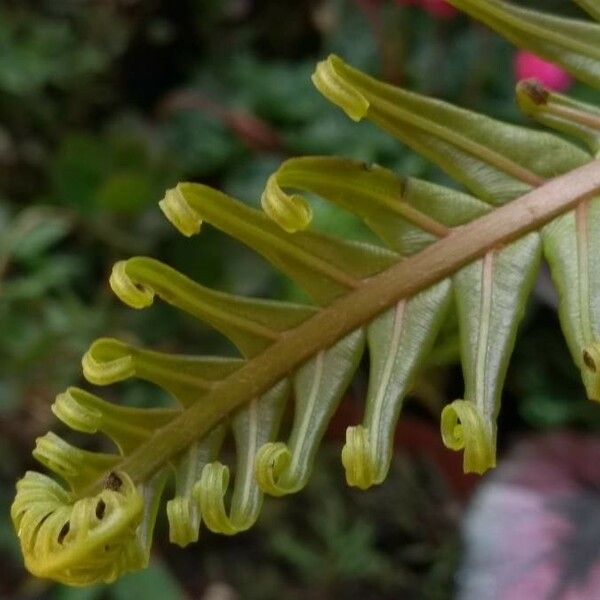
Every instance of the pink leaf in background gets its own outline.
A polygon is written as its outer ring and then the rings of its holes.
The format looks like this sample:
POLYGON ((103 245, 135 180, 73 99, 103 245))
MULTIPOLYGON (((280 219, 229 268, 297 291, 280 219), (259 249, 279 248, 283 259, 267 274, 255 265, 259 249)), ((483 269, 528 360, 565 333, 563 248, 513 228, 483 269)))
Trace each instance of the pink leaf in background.
POLYGON ((600 598, 600 441, 596 438, 573 434, 555 434, 522 442, 480 486, 468 511, 464 526, 465 556, 458 578, 458 600, 594 600, 600 598))
POLYGON ((524 51, 520 51, 515 54, 514 66, 515 77, 517 81, 524 79, 535 78, 548 88, 554 91, 561 92, 567 90, 572 84, 572 80, 569 74, 555 64, 546 61, 534 54, 524 51))

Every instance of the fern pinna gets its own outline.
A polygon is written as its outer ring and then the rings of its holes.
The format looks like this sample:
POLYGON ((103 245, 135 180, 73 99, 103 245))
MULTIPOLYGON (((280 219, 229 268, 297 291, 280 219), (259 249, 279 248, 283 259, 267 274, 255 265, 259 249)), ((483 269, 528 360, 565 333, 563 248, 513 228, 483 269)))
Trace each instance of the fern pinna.
MULTIPOLYGON (((600 401, 600 200, 593 198, 600 190, 600 110, 548 91, 535 81, 521 82, 517 100, 528 115, 575 138, 577 145, 545 132, 511 125, 379 82, 332 56, 318 65, 312 80, 320 92, 354 120, 367 119, 430 159, 466 188, 470 194, 395 174, 384 168, 335 157, 307 157, 288 160, 269 179, 258 211, 202 184, 183 183, 168 192, 159 207, 184 236, 196 235, 204 221, 252 247, 309 294, 313 306, 245 298, 206 288, 156 260, 139 256, 115 264, 109 282, 115 294, 135 310, 149 307, 157 297, 211 325, 238 346, 240 358, 168 355, 107 338, 95 341, 83 359, 83 372, 89 382, 102 386, 137 376, 168 391, 176 403, 170 410, 119 407, 76 387, 58 395, 52 409, 57 417, 77 432, 106 434, 117 446, 114 454, 79 450, 51 432, 38 440, 33 455, 64 482, 30 471, 18 484, 12 514, 28 569, 36 575, 75 585, 109 582, 148 563, 153 529, 166 479, 174 476, 175 496, 166 503, 171 542, 184 546, 198 539, 201 523, 213 531, 230 535, 250 528, 258 518, 264 494, 280 496, 299 491, 307 483, 318 446, 367 346, 370 359, 370 377, 363 422, 348 428, 341 458, 349 485, 365 489, 384 480, 392 457, 392 436, 402 403, 449 310, 458 313, 465 395, 447 406, 441 416, 441 433, 448 448, 464 451, 464 471, 482 473, 495 465, 496 424, 503 381, 523 309, 543 256, 548 262, 560 296, 560 319, 574 360, 580 368, 588 397, 600 401), (346 241, 309 230, 311 207, 303 193, 314 194, 358 215, 381 241, 379 245, 346 241), (218 460, 225 437, 235 440, 237 462, 232 482, 229 468, 218 460), (282 411, 292 401, 295 419, 286 442, 278 435, 282 411)), ((538 14, 495 0, 451 0, 452 4, 479 18, 515 42, 557 62, 591 85, 600 84, 600 26, 538 14)), ((600 11, 596 0, 576 0, 596 18, 600 11)))

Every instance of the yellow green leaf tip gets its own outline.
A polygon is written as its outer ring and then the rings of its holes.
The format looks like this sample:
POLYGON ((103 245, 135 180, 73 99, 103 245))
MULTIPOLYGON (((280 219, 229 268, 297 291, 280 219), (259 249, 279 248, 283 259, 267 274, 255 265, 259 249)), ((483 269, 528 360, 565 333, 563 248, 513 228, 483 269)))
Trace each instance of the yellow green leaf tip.
POLYGON ((456 400, 443 409, 441 417, 441 433, 444 444, 451 450, 463 450, 463 468, 465 473, 472 473, 483 474, 489 469, 495 467, 496 461, 493 434, 484 424, 483 420, 473 404, 464 400, 456 400))

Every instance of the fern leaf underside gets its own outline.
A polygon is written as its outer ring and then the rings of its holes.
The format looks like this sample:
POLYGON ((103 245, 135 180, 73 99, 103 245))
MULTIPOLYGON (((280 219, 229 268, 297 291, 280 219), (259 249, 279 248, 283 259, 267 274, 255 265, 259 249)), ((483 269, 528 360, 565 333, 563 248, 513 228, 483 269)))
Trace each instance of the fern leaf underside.
MULTIPOLYGON (((411 178, 405 179, 384 168, 335 157, 308 157, 288 160, 268 180, 259 211, 201 184, 183 183, 168 192, 159 207, 184 236, 196 235, 205 222, 248 245, 303 289, 315 304, 303 305, 239 297, 206 288, 152 258, 138 257, 116 263, 109 281, 115 294, 135 310, 149 307, 157 297, 215 328, 238 347, 240 358, 169 355, 107 339, 96 340, 82 360, 84 376, 94 385, 107 385, 137 376, 162 388, 174 398, 173 409, 136 409, 117 406, 75 387, 59 395, 51 410, 74 431, 105 434, 116 445, 114 453, 95 453, 78 449, 51 432, 37 440, 34 457, 67 483, 63 486, 44 474, 28 472, 18 484, 12 514, 28 569, 36 575, 77 586, 109 581, 147 564, 157 512, 167 477, 174 477, 174 496, 166 504, 171 542, 184 546, 197 540, 201 526, 228 535, 249 529, 259 516, 264 494, 282 497, 305 487, 322 437, 368 347, 370 376, 363 421, 348 428, 341 458, 349 485, 365 489, 384 480, 392 460, 394 431, 401 407, 450 310, 458 314, 465 395, 447 406, 441 416, 442 438, 449 448, 464 451, 464 471, 482 473, 495 464, 496 424, 504 378, 520 320, 543 256, 547 259, 560 294, 560 318, 573 358, 580 368, 589 398, 600 400, 600 268, 595 257, 599 256, 600 199, 585 197, 574 208, 506 245, 494 245, 436 278, 423 289, 388 300, 368 296, 370 282, 464 232, 557 175, 582 167, 593 158, 587 151, 554 135, 511 125, 381 83, 345 64, 334 56, 319 64, 312 81, 323 94, 355 120, 368 119, 439 165, 471 193, 465 193, 411 178), (292 348, 292 334, 355 294, 371 301, 370 317, 339 336, 324 319, 321 337, 332 340, 286 368, 287 357, 306 351, 301 347, 292 348), (312 212, 305 193, 317 195, 360 217, 382 244, 367 244, 333 238, 309 229, 312 212), (234 378, 245 396, 221 407, 214 399, 234 378), (235 443, 236 462, 231 483, 229 467, 218 460, 227 436, 235 443), (286 404, 293 403, 293 421, 287 441, 278 434, 286 404), (205 418, 204 432, 185 431, 186 415, 193 413, 190 425, 205 418), (287 350, 271 360, 274 347, 287 350)), ((584 126, 543 112, 553 107, 546 92, 529 113, 547 124, 583 139, 594 153, 599 134, 587 119, 584 126)), ((599 26, 585 24, 586 37, 594 40, 599 26)), ((595 72, 587 60, 585 79, 596 84, 595 72)), ((512 12, 507 12, 502 27, 514 26, 512 12)), ((525 103, 533 94, 531 88, 521 90, 525 103)), ((457 0, 453 2, 469 11, 470 1, 457 0)), ((505 3, 494 0, 489 5, 501 9, 505 3)))

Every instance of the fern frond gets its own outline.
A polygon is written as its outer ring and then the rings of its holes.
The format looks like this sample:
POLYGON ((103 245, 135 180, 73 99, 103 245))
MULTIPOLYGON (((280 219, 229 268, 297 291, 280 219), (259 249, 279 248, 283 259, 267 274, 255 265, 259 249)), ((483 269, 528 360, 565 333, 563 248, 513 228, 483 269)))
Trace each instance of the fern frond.
POLYGON ((34 456, 66 483, 65 487, 46 476, 29 472, 19 484, 12 514, 28 569, 37 575, 77 585, 105 582, 147 563, 156 513, 166 477, 175 476, 175 496, 166 503, 171 541, 182 546, 197 540, 202 522, 211 530, 230 535, 250 528, 259 516, 264 493, 282 497, 305 487, 324 433, 368 345, 371 367, 364 419, 348 429, 341 458, 349 484, 364 489, 384 481, 392 456, 393 433, 403 402, 451 306, 458 311, 465 394, 444 409, 441 422, 443 440, 451 449, 464 450, 464 470, 481 473, 495 464, 496 423, 504 378, 521 316, 543 254, 548 259, 561 296, 561 322, 590 397, 600 399, 600 332, 600 272, 594 260, 599 216, 600 160, 555 135, 513 126, 378 82, 332 56, 318 66, 313 80, 321 92, 357 121, 365 117, 431 159, 466 186, 472 195, 410 178, 404 179, 381 167, 333 157, 292 158, 270 177, 261 200, 263 211, 253 209, 220 192, 200 184, 184 183, 169 191, 159 205, 172 224, 186 237, 199 233, 204 221, 246 244, 298 284, 315 301, 315 306, 245 298, 206 288, 154 259, 137 257, 115 264, 109 284, 121 301, 138 310, 149 308, 156 297, 213 327, 237 345, 240 358, 168 355, 105 338, 94 342, 82 360, 84 375, 92 384, 107 385, 137 376, 168 391, 175 404, 170 409, 135 409, 116 406, 73 387, 57 397, 52 411, 75 431, 105 434, 116 445, 113 453, 94 453, 76 448, 51 433, 39 439, 34 456), (369 244, 342 240, 309 230, 312 211, 304 192, 313 193, 360 217, 382 242, 369 244), (235 441, 236 463, 230 495, 230 468, 218 460, 226 436, 235 441), (291 398, 295 415, 287 442, 279 438, 280 417, 291 398))

